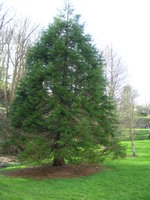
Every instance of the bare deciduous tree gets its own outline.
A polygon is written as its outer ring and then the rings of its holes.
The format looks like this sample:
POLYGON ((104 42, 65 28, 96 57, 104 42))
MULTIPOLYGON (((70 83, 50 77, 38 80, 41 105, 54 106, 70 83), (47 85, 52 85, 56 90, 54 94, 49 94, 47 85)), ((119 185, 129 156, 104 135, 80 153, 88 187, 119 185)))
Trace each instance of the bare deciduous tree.
POLYGON ((33 25, 31 21, 27 18, 20 18, 15 15, 5 8, 3 4, 0 4, 0 91, 3 91, 6 110, 6 114, 8 111, 9 103, 13 101, 14 96, 17 85, 20 78, 22 77, 25 72, 25 58, 28 48, 32 46, 32 45, 35 40, 34 34, 38 27, 38 25, 33 25))
POLYGON ((131 140, 132 152, 132 156, 135 157, 134 139, 134 130, 133 130, 135 122, 136 122, 135 114, 136 100, 135 102, 137 95, 137 91, 133 89, 130 85, 125 85, 127 86, 124 86, 118 110, 119 110, 120 117, 120 121, 121 127, 124 131, 124 129, 129 129, 130 138, 131 140))
POLYGON ((34 25, 32 27, 32 25, 31 21, 27 18, 26 18, 19 21, 17 22, 14 35, 13 46, 13 51, 10 58, 11 60, 11 64, 13 67, 13 71, 11 88, 10 93, 10 101, 12 101, 14 97, 16 87, 20 78, 22 77, 25 72, 25 58, 28 48, 31 47, 32 43, 32 34, 34 33, 38 26, 34 25), (18 25, 19 23, 19 27, 18 25))
POLYGON ((9 99, 8 94, 8 87, 9 71, 10 63, 11 47, 11 41, 12 43, 14 29, 12 28, 8 28, 6 32, 5 33, 6 38, 5 43, 6 41, 5 46, 5 51, 6 57, 5 55, 6 60, 5 65, 5 74, 4 89, 5 105, 6 109, 6 113, 8 113, 9 100, 8 97, 9 99))
POLYGON ((5 27, 6 27, 7 24, 11 22, 9 21, 12 21, 14 16, 12 15, 11 17, 9 14, 9 10, 3 5, 5 4, 0 3, 0 31, 5 27))
POLYGON ((5 8, 4 4, 0 4, 0 90, 4 92, 4 96, 6 109, 7 113, 8 111, 8 98, 7 91, 8 89, 9 65, 11 43, 13 32, 13 31, 10 24, 13 19, 13 15, 10 15, 9 10, 6 8, 5 8))
POLYGON ((110 96, 117 101, 120 96, 123 87, 126 83, 127 75, 127 69, 123 64, 121 59, 117 54, 113 48, 112 46, 107 46, 103 51, 104 61, 105 59, 105 65, 104 70, 107 80, 107 91, 110 96))

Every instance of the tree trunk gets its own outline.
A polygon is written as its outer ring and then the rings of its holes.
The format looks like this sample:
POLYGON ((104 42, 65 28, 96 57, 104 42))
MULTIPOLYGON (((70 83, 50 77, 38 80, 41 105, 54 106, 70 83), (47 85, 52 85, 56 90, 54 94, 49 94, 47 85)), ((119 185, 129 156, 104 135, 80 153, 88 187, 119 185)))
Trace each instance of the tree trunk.
POLYGON ((56 166, 64 166, 65 164, 64 158, 54 158, 53 163, 54 168, 56 166))
POLYGON ((9 52, 10 54, 9 49, 9 44, 8 46, 8 51, 7 60, 6 67, 5 71, 6 69, 5 75, 5 79, 4 94, 5 102, 6 114, 8 114, 8 102, 9 104, 8 99, 8 90, 7 92, 8 88, 8 77, 9 63, 9 56, 10 56, 9 52))
MULTIPOLYGON (((59 157, 57 154, 57 157, 54 153, 54 157, 53 164, 51 164, 55 167, 56 166, 61 166, 65 165, 64 156, 63 158, 60 154, 59 157)), ((59 152, 57 151, 61 151, 60 146, 59 147, 57 143, 60 139, 60 133, 57 133, 55 140, 55 142, 53 146, 53 151, 57 153, 59 152)))
POLYGON ((132 156, 135 157, 135 149, 133 139, 133 130, 131 128, 130 133, 131 144, 132 150, 132 156))
POLYGON ((131 143, 132 151, 132 156, 135 157, 135 153, 134 140, 133 126, 134 122, 134 105, 133 103, 132 110, 132 116, 131 121, 130 134, 131 143))
POLYGON ((17 73, 17 63, 15 60, 15 63, 14 68, 12 81, 10 93, 10 102, 12 102, 14 97, 14 92, 16 79, 17 73))

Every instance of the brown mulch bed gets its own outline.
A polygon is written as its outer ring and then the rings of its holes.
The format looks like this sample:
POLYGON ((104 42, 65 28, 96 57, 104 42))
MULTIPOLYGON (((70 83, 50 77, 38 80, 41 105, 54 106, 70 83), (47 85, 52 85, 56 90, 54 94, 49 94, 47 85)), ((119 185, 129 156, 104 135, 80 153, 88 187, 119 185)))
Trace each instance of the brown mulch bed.
POLYGON ((10 170, 2 172, 3 175, 16 177, 31 178, 37 179, 56 178, 69 178, 86 176, 91 175, 99 171, 103 171, 104 169, 105 168, 93 165, 65 165, 67 166, 55 167, 51 166, 39 167, 26 168, 14 170, 10 170))

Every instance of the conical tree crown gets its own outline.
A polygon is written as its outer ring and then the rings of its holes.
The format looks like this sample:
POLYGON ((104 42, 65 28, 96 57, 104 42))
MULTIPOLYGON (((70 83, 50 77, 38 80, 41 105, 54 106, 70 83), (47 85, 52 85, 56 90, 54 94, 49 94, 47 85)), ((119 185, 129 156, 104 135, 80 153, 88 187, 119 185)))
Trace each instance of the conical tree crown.
MULTIPOLYGON (((12 106, 12 121, 15 126, 23 129, 35 137, 39 136, 45 141, 49 141, 46 145, 46 147, 55 161, 60 161, 66 159, 71 161, 78 158, 78 161, 93 160, 100 157, 101 147, 104 145, 111 145, 110 139, 115 131, 113 117, 113 107, 111 103, 108 99, 105 93, 105 80, 103 76, 103 69, 101 56, 93 44, 90 36, 84 33, 84 26, 79 23, 80 15, 73 15, 73 10, 69 7, 62 12, 60 16, 54 19, 54 23, 49 25, 48 29, 44 31, 40 39, 30 50, 27 57, 27 72, 25 77, 18 89, 17 95, 12 106), (94 150, 98 148, 100 150, 94 150)), ((35 146, 32 144, 33 147, 40 145, 35 143, 35 146)), ((24 151, 29 153, 29 150, 24 151)))

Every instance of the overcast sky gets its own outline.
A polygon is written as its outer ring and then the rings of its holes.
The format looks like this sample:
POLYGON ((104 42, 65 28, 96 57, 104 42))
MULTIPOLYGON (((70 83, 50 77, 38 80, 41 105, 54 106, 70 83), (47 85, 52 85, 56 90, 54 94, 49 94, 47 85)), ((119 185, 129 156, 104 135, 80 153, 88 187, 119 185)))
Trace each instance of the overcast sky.
MULTIPOLYGON (((85 22, 86 26, 86 32, 90 33, 95 43, 100 50, 107 44, 111 44, 122 59, 124 63, 128 69, 130 80, 130 84, 136 89, 137 89, 140 96, 138 99, 138 103, 150 103, 150 0, 71 0, 75 8, 75 12, 81 14, 81 19, 85 22)), ((24 15, 29 16, 32 20, 42 24, 46 26, 53 21, 53 17, 57 14, 57 9, 62 9, 64 0, 5 0, 4 2, 24 15)))

